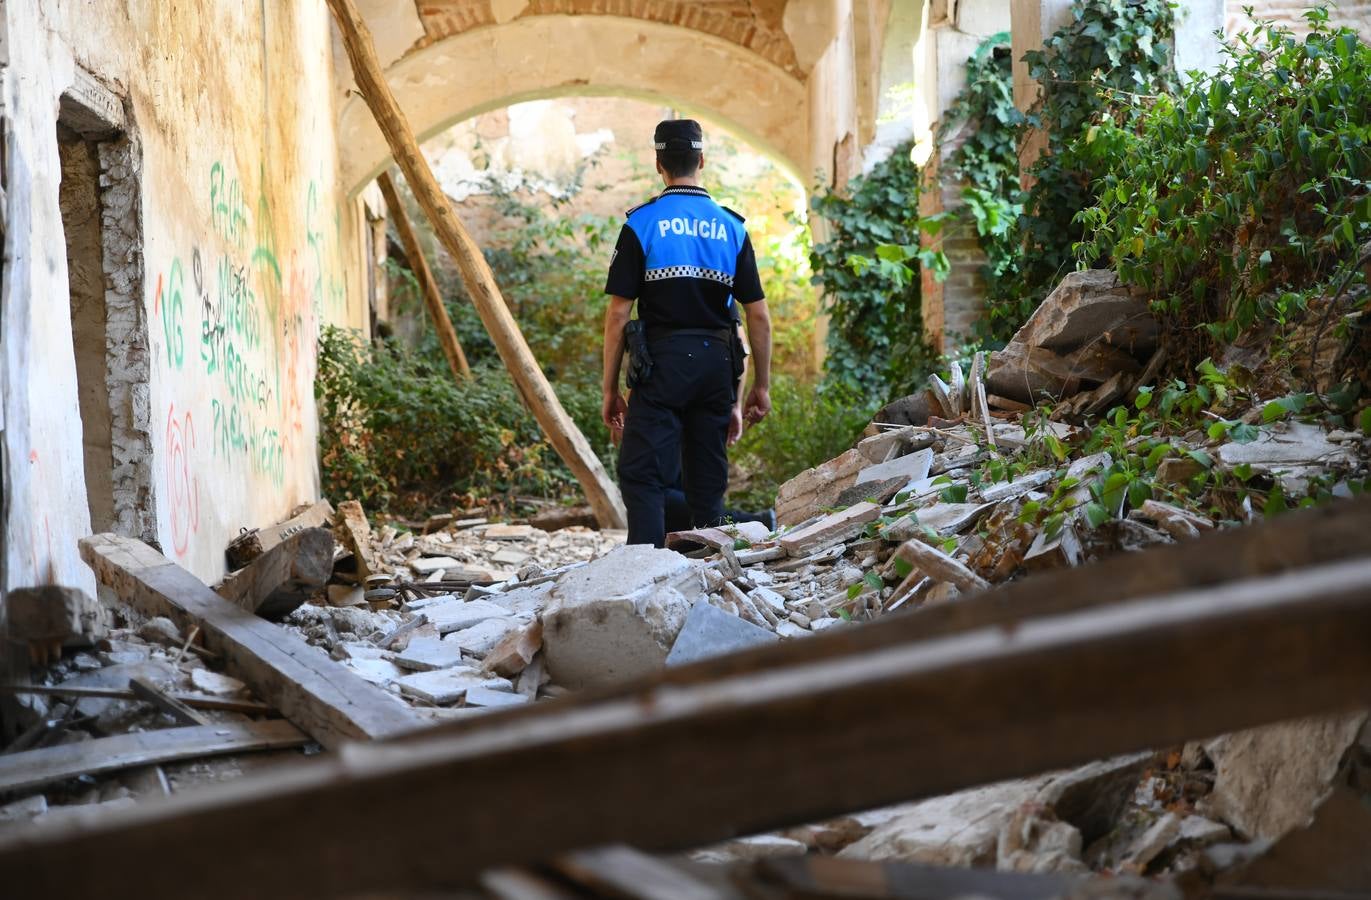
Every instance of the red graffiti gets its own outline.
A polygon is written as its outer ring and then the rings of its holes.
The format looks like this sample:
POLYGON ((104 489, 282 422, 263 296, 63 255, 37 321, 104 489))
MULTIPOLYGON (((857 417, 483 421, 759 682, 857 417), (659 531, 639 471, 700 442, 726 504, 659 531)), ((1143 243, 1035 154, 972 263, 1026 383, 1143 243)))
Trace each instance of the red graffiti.
POLYGON ((163 277, 159 272, 155 291, 154 310, 154 315, 160 315, 160 310, 163 288, 163 277))
POLYGON ((187 444, 191 450, 195 447, 195 436, 191 412, 185 413, 183 422, 178 420, 174 405, 169 408, 166 438, 166 461, 167 492, 174 551, 179 556, 184 555, 188 547, 190 535, 198 530, 198 479, 192 474, 187 444))

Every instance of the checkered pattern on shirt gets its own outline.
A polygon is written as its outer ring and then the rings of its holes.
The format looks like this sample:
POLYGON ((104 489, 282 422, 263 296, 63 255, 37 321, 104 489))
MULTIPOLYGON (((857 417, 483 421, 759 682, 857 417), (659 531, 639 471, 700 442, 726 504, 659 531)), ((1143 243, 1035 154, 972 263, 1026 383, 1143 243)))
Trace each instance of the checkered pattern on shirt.
POLYGON ((724 272, 691 265, 676 265, 652 269, 647 269, 644 274, 644 281, 651 282, 675 278, 699 278, 715 281, 731 287, 734 282, 734 276, 724 272))

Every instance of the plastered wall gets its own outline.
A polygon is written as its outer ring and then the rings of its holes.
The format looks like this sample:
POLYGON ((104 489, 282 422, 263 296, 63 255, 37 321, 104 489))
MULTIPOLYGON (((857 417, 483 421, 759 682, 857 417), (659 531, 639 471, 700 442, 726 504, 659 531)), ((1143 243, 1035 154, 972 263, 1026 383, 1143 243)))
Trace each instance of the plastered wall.
MULTIPOLYGON (((11 41, 4 81, 8 175, 3 321, 6 580, 9 587, 50 581, 94 589, 75 542, 90 531, 59 183, 62 172, 56 135, 60 99, 84 68, 123 102, 129 141, 101 152, 105 173, 106 295, 115 324, 107 350, 114 423, 111 467, 116 485, 144 480, 141 511, 122 522, 145 523, 165 553, 208 581, 222 574, 224 546, 241 528, 271 522, 318 493, 314 385, 316 336, 323 323, 366 326, 366 291, 361 210, 339 192, 330 21, 323 3, 190 3, 159 0, 96 3, 46 0, 0 4, 11 41)), ((141 502, 133 490, 121 502, 141 502)))

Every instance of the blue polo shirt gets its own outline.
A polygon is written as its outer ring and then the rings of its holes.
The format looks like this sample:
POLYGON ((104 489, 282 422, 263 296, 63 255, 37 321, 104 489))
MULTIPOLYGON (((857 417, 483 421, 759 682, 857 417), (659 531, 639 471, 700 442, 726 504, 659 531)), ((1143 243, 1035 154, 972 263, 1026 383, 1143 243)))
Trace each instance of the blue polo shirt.
POLYGON ((741 216, 715 202, 703 187, 672 186, 652 200, 629 211, 615 247, 604 293, 638 301, 638 317, 650 329, 725 329, 734 327, 734 300, 746 304, 764 299, 753 249, 741 216))

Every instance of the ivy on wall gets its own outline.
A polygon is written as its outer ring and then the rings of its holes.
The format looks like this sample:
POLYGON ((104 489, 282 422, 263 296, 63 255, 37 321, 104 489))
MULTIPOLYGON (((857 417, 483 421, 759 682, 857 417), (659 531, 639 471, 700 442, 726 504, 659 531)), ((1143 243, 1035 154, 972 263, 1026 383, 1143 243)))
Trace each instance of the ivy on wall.
POLYGON ((908 391, 931 371, 935 358, 925 341, 920 308, 917 196, 920 171, 911 160, 912 143, 904 143, 865 175, 852 178, 845 193, 829 191, 815 195, 812 206, 829 226, 829 240, 815 244, 810 258, 815 280, 823 288, 830 317, 825 382, 884 400, 908 391))
POLYGON ((989 261, 983 273, 987 287, 986 316, 977 339, 992 346, 1006 342, 1074 262, 1073 246, 1083 235, 1076 214, 1096 201, 1091 172, 1099 166, 1101 148, 1092 145, 1092 130, 1105 123, 1123 128, 1135 124, 1147 100, 1174 90, 1172 5, 1164 0, 1076 0, 1070 22, 1046 40, 1042 49, 1024 55, 1032 76, 1043 86, 1039 102, 1024 116, 1014 106, 1007 34, 987 38, 968 62, 968 84, 948 111, 942 141, 955 126, 970 125, 971 133, 950 158, 947 176, 962 181, 965 210, 927 218, 920 224, 928 233, 940 230, 951 215, 970 215, 989 261), (1029 170, 1031 190, 1022 191, 1018 179, 1018 148, 1030 129, 1047 132, 1047 150, 1029 170))

